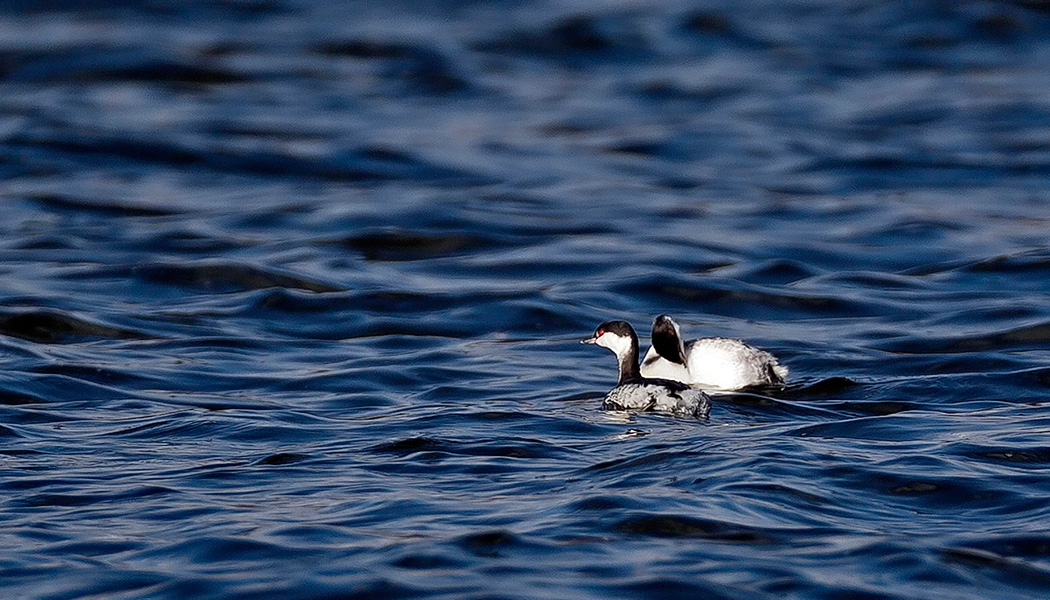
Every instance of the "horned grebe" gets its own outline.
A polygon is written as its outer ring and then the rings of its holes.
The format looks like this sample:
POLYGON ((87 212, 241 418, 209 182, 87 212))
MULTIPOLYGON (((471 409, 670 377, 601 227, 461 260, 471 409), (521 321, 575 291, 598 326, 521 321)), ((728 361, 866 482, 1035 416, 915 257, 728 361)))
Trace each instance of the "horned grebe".
POLYGON ((683 344, 678 324, 669 316, 660 314, 654 321, 652 329, 652 345, 642 362, 640 373, 646 377, 658 377, 695 385, 708 389, 731 391, 753 386, 783 384, 788 374, 788 368, 780 364, 772 354, 754 347, 740 340, 725 338, 701 338, 683 344))
POLYGON ((609 349, 617 356, 619 367, 618 384, 605 396, 603 408, 609 410, 653 410, 706 418, 710 410, 710 398, 703 392, 681 382, 640 376, 638 361, 638 338, 632 326, 624 321, 607 321, 597 327, 592 337, 581 342, 602 346, 609 349))

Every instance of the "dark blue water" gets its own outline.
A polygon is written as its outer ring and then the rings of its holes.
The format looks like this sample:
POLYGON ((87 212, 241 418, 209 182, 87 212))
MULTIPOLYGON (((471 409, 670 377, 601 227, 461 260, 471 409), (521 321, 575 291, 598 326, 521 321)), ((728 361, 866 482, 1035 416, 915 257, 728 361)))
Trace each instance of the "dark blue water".
POLYGON ((1050 590, 1050 11, 1044 2, 457 2, 262 0, 190 2, 8 2, 0 10, 0 538, 0 584, 5 598, 981 598, 1045 597, 1050 590), (718 397, 708 421, 601 412, 600 399, 616 378, 612 355, 577 343, 603 319, 626 318, 642 331, 664 311, 677 317, 687 334, 737 336, 776 353, 793 373, 785 390, 718 397))

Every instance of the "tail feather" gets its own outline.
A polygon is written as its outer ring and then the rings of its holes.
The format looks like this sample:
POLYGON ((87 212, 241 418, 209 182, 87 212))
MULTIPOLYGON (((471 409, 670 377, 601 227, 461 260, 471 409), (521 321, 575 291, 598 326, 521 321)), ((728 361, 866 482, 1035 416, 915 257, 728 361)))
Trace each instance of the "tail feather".
POLYGON ((787 367, 775 362, 767 364, 767 374, 772 384, 773 383, 782 384, 786 381, 789 371, 787 367))

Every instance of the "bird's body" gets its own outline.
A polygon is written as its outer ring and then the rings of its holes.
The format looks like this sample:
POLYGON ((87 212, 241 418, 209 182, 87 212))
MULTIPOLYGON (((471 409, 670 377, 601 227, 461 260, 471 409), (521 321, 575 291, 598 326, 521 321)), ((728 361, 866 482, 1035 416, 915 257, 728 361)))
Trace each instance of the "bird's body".
POLYGON ((664 378, 710 389, 731 391, 753 386, 783 384, 789 372, 772 354, 739 340, 719 337, 703 338, 683 343, 678 326, 669 316, 661 315, 654 321, 652 333, 652 345, 642 362, 640 374, 646 377, 664 378))
POLYGON ((611 410, 623 410, 658 411, 706 418, 710 410, 710 399, 705 393, 682 382, 641 376, 638 364, 638 340, 634 329, 626 321, 609 321, 599 325, 592 338, 583 341, 609 348, 617 357, 619 365, 619 377, 617 385, 605 397, 602 407, 611 410))

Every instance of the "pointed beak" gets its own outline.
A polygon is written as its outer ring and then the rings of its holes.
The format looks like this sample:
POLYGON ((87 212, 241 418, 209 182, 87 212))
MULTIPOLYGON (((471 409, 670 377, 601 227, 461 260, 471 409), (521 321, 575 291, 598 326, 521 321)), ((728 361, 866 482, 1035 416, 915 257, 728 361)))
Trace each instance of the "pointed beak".
POLYGON ((580 341, 581 344, 596 344, 597 340, 597 338, 593 337, 587 339, 581 340, 580 341))

